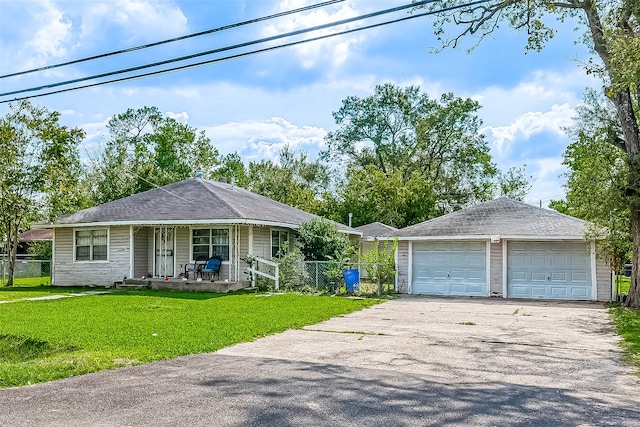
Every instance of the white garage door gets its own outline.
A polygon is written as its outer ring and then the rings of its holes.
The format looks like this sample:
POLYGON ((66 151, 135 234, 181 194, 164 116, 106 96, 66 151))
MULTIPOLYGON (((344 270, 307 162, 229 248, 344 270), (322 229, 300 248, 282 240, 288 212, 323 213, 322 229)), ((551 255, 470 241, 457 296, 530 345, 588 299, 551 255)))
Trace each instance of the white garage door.
POLYGON ((427 243, 414 243, 412 258, 412 294, 446 295, 489 296, 486 274, 486 242, 429 242, 427 243))
POLYGON ((585 243, 579 242, 574 243, 564 242, 508 242, 508 275, 507 286, 508 298, 531 298, 581 300, 592 300, 592 293, 590 258, 590 254, 585 243))

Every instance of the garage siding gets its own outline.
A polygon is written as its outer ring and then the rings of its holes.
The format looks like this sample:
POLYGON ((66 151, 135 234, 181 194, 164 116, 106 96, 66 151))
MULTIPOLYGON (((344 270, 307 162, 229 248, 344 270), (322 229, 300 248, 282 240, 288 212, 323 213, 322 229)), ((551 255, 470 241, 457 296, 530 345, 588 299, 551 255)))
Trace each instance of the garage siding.
POLYGON ((408 275, 409 257, 409 242, 405 241, 398 241, 397 255, 398 263, 397 269, 398 273, 397 284, 397 291, 401 293, 408 293, 408 285, 409 279, 408 275))
POLYGON ((490 243, 490 295, 493 296, 503 296, 503 249, 502 242, 497 243, 490 243))
POLYGON ((596 263, 597 294, 597 301, 611 301, 612 297, 611 292, 611 271, 607 263, 601 260, 597 260, 596 263))

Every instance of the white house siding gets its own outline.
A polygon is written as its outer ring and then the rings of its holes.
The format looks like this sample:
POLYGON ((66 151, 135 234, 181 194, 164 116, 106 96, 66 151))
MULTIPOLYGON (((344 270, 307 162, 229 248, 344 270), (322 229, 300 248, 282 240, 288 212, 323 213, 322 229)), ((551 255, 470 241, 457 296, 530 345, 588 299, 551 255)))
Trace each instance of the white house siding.
POLYGON ((109 262, 73 262, 73 228, 59 228, 54 231, 56 244, 54 261, 55 267, 55 283, 59 286, 88 285, 110 285, 116 281, 120 281, 129 274, 129 237, 129 226, 111 227, 109 231, 109 262))
POLYGON ((175 250, 176 262, 176 276, 185 271, 185 264, 191 263, 191 228, 187 227, 176 227, 176 246, 175 250))
POLYGON ((149 263, 149 252, 152 250, 149 246, 149 227, 140 228, 134 229, 134 277, 139 278, 147 274, 152 269, 149 263))
POLYGON ((409 257, 409 242, 405 241, 399 241, 397 250, 398 256, 397 254, 398 263, 397 270, 398 274, 397 279, 397 288, 398 292, 404 293, 408 293, 408 285, 409 279, 408 275, 409 257))
POLYGON ((608 265, 603 261, 597 259, 596 266, 597 290, 597 301, 611 301, 612 297, 611 292, 611 271, 608 265))
POLYGON ((490 243, 490 276, 489 280, 490 286, 490 296, 503 296, 503 249, 502 242, 498 243, 490 243))

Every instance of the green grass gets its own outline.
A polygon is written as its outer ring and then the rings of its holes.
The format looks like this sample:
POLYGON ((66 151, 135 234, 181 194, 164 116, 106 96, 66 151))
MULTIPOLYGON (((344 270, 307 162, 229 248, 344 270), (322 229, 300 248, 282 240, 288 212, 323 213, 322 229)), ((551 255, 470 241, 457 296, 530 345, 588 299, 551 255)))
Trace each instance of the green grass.
POLYGON ((621 344, 625 352, 627 360, 638 369, 638 374, 640 374, 640 312, 623 307, 611 307, 610 314, 616 325, 618 334, 623 338, 621 344))
POLYGON ((127 365, 139 364, 189 354, 214 351, 227 346, 293 328, 298 328, 370 306, 380 302, 375 300, 289 294, 267 296, 262 294, 216 294, 143 291, 134 293, 119 293, 52 300, 20 302, 0 305, 0 387, 9 387, 57 379, 127 365))
MULTIPOLYGON (((51 284, 49 276, 41 276, 43 277, 19 278, 14 278, 14 286, 26 287, 37 286, 48 286, 51 284)), ((5 281, 0 277, 0 286, 4 286, 7 281, 5 277, 5 281)))
POLYGON ((617 275, 615 280, 618 280, 617 286, 619 286, 619 290, 618 293, 620 294, 624 293, 628 293, 630 286, 630 278, 626 277, 622 275, 617 275))

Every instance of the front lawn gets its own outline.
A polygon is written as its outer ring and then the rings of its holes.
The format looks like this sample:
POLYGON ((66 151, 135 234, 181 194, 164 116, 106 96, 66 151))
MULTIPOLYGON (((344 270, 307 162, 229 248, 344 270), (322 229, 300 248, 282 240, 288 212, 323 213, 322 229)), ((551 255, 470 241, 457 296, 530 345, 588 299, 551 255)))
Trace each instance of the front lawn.
POLYGON ((616 325, 618 334, 622 336, 623 340, 621 344, 624 349, 629 362, 638 368, 638 372, 640 375, 640 312, 622 307, 614 307, 609 311, 616 325))
POLYGON ((292 328, 298 328, 373 305, 380 301, 290 294, 274 295, 237 293, 229 294, 185 293, 146 291, 133 293, 119 293, 37 301, 24 301, 0 305, 0 387, 9 387, 57 379, 127 365, 139 364, 183 355, 214 351, 233 344, 247 341, 292 328))

